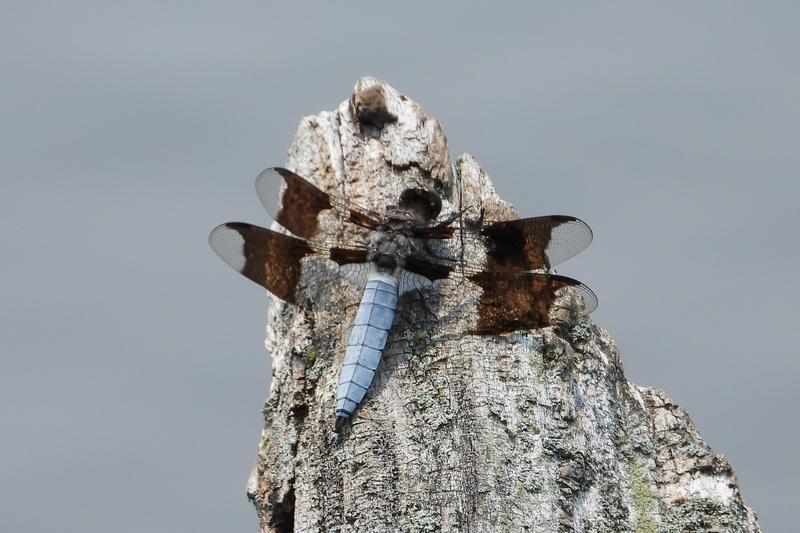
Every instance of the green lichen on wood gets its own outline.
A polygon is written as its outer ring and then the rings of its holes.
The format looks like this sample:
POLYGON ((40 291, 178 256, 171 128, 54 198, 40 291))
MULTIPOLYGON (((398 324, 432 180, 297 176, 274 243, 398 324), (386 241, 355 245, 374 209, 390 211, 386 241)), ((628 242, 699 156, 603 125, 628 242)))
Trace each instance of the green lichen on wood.
POLYGON ((636 522, 634 528, 635 533, 655 533, 660 531, 658 521, 653 517, 657 516, 659 500, 650 482, 649 477, 644 469, 634 461, 627 462, 627 467, 631 488, 631 494, 634 507, 636 511, 636 522))
POLYGON ((300 356, 306 367, 306 379, 312 386, 317 382, 327 369, 327 365, 324 357, 320 358, 320 353, 316 346, 312 344, 305 348, 300 354, 300 356))
POLYGON ((315 364, 318 354, 317 348, 313 345, 309 345, 301 354, 301 356, 306 366, 312 366, 315 364))
POLYGON ((423 342, 426 336, 424 332, 425 331, 417 330, 410 333, 409 338, 409 342, 412 348, 418 348, 423 342))

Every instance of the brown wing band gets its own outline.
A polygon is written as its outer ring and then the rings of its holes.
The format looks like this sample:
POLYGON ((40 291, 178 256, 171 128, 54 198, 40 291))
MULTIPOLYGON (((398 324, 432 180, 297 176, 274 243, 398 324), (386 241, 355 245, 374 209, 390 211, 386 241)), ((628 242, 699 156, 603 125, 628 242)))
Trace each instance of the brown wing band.
POLYGON ((404 268, 409 271, 423 276, 432 281, 447 278, 453 270, 452 266, 446 265, 439 263, 431 262, 412 256, 406 258, 404 268))
POLYGON ((354 249, 339 247, 331 247, 329 254, 329 258, 333 261, 340 265, 367 262, 368 258, 368 250, 354 249))
POLYGON ((530 273, 511 274, 491 272, 483 272, 470 276, 468 279, 482 288, 483 292, 478 305, 476 326, 469 333, 481 335, 499 334, 522 329, 535 329, 553 325, 549 317, 551 309, 557 297, 556 291, 569 286, 582 285, 578 281, 564 276, 530 273))
POLYGON ((418 238, 437 239, 447 239, 453 237, 456 227, 449 225, 444 226, 432 226, 416 228, 412 229, 413 236, 418 238))
POLYGON ((548 268, 549 264, 545 252, 549 243, 552 227, 540 226, 529 227, 522 223, 522 219, 492 223, 481 229, 481 234, 487 239, 487 270, 504 271, 514 270, 521 271, 548 268))
POLYGON ((276 214, 276 221, 296 235, 305 238, 309 238, 316 234, 318 227, 318 217, 321 211, 332 208, 330 196, 296 174, 285 169, 275 168, 274 170, 282 176, 286 184, 282 197, 281 206, 276 214))
POLYGON ((242 251, 245 261, 241 273, 248 278, 264 287, 276 296, 289 303, 296 303, 296 289, 302 273, 300 260, 304 257, 311 255, 314 251, 308 243, 300 239, 248 224, 242 223, 228 223, 227 227, 238 232, 243 240, 243 247, 242 251))

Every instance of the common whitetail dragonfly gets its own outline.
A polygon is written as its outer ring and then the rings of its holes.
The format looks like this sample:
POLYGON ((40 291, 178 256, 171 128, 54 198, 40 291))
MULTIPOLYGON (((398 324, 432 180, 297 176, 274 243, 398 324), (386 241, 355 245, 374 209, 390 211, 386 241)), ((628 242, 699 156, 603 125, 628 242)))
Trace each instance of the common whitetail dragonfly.
POLYGON ((388 205, 382 215, 356 205, 344 198, 323 191, 295 173, 283 168, 268 168, 257 177, 256 187, 260 200, 275 221, 295 236, 240 222, 224 223, 213 230, 208 238, 212 248, 226 263, 288 304, 305 305, 299 294, 304 259, 325 259, 337 264, 341 272, 361 272, 353 278, 364 290, 348 340, 336 398, 336 419, 337 427, 351 418, 374 378, 392 325, 400 294, 450 277, 468 281, 480 288, 474 325, 467 334, 491 335, 550 326, 556 322, 551 313, 562 290, 570 287, 582 300, 586 314, 598 306, 595 293, 577 280, 547 272, 551 267, 576 255, 590 244, 593 235, 588 225, 576 217, 558 215, 499 221, 480 220, 465 232, 453 224, 462 211, 437 221, 443 202, 435 191, 411 187, 402 192, 397 205, 388 205), (485 252, 478 265, 462 259, 434 255, 427 244, 465 238, 481 244, 485 252), (323 213, 330 210, 360 231, 362 238, 351 242, 331 242, 318 236, 323 213))

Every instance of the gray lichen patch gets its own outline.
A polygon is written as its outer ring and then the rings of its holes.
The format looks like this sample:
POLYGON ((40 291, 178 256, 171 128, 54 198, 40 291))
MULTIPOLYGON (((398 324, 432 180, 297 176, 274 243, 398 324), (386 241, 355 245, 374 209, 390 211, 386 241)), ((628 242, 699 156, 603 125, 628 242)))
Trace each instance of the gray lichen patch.
POLYGON ((428 508, 414 508, 409 514, 409 522, 407 531, 410 533, 435 533, 441 531, 441 513, 438 513, 428 508))
POLYGON ((436 429, 447 424, 453 419, 453 415, 447 403, 447 398, 443 391, 430 383, 424 383, 414 388, 411 394, 410 399, 418 414, 431 429, 436 429))
POLYGON ((687 531, 741 533, 749 530, 742 520, 742 509, 738 506, 730 504, 726 505, 707 499, 691 499, 669 507, 665 517, 665 524, 658 532, 669 533, 682 533, 687 531))

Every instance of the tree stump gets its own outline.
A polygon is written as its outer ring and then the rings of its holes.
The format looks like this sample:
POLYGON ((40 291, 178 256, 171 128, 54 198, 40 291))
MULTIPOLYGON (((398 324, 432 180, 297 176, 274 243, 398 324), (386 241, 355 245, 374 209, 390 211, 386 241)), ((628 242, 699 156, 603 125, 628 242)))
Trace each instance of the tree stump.
MULTIPOLYGON (((337 282, 332 265, 328 283, 307 284, 309 308, 294 307, 271 297, 266 346, 272 355, 273 375, 257 462, 248 484, 248 495, 257 510, 261 531, 470 532, 509 531, 554 532, 577 531, 607 532, 760 531, 755 515, 744 503, 730 464, 706 445, 687 414, 662 392, 627 382, 616 346, 608 333, 584 317, 567 325, 492 337, 466 336, 472 301, 446 282, 425 301, 404 296, 375 379, 350 424, 338 433, 334 429, 335 395, 347 337, 361 294, 337 282)), ((364 77, 357 82, 352 96, 334 111, 303 118, 288 155, 287 167, 324 189, 380 211, 411 184, 443 191, 443 215, 467 204, 482 207, 491 219, 516 218, 513 208, 497 197, 490 179, 470 154, 451 161, 441 123, 427 116, 420 106, 384 82, 364 77)), ((322 226, 331 238, 347 237, 345 225, 334 219, 322 226)))

